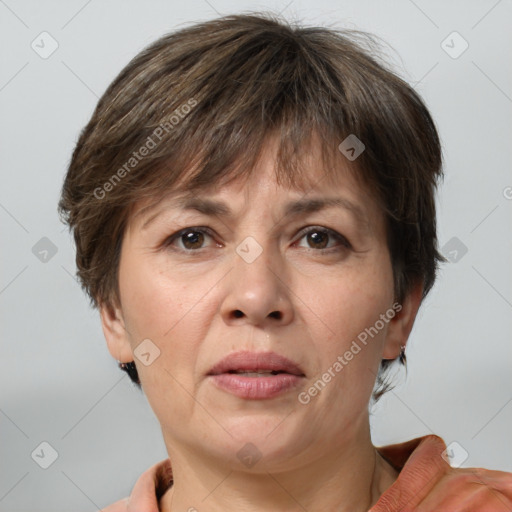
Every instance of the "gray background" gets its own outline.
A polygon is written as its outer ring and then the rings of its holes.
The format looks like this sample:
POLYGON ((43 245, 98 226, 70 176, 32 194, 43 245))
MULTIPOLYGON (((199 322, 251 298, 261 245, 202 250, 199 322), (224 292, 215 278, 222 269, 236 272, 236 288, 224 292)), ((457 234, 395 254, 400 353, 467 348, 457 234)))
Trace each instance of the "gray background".
POLYGON ((159 427, 144 397, 117 368, 106 349, 97 312, 92 310, 75 280, 74 252, 70 236, 57 219, 56 208, 62 179, 80 129, 86 124, 100 95, 129 59, 159 36, 178 27, 226 13, 265 9, 313 24, 357 28, 378 34, 397 51, 389 53, 397 69, 423 95, 437 122, 444 147, 446 178, 439 197, 439 239, 446 255, 454 261, 444 266, 434 289, 422 307, 408 347, 409 372, 396 375, 399 385, 372 410, 374 444, 395 443, 433 431, 451 445, 462 466, 480 466, 512 471, 511 283, 512 223, 511 126, 512 122, 511 35, 512 3, 508 1, 348 1, 334 0, 260 2, 217 0, 191 0, 186 2, 98 0, 46 1, 0 0, 0 129, 1 161, 0 216, 2 239, 0 287, 1 327, 0 376, 0 511, 92 511, 128 494, 138 474, 166 455, 159 427), (30 47, 33 40, 42 47, 40 32, 47 31, 58 43, 58 49, 45 60, 30 47), (46 471, 37 464, 52 456, 49 449, 39 458, 30 454, 45 440, 59 455, 46 471), (450 33, 457 31, 470 46, 460 55, 464 42, 450 33), (46 253, 48 242, 46 236, 58 251, 46 253))

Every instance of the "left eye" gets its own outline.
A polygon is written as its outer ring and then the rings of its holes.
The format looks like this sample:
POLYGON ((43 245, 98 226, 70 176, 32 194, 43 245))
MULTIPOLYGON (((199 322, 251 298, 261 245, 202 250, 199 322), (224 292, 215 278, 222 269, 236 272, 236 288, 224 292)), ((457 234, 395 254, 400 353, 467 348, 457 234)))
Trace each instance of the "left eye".
POLYGON ((321 250, 330 249, 336 246, 336 242, 349 249, 350 245, 346 238, 334 231, 326 228, 310 228, 306 231, 303 231, 299 240, 305 239, 309 249, 310 248, 321 250))

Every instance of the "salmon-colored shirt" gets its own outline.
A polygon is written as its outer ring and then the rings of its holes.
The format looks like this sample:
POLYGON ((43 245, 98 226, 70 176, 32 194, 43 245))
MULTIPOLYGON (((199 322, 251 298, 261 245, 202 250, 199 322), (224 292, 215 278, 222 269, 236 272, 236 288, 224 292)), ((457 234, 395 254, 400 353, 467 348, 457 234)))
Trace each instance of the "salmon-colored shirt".
MULTIPOLYGON (((443 456, 446 446, 443 440, 435 435, 427 435, 403 443, 375 448, 399 473, 398 478, 382 495, 369 512, 512 512, 512 473, 475 468, 452 468, 443 456)), ((172 470, 169 458, 147 470, 139 479, 134 487, 130 497, 119 501, 102 510, 106 512, 159 512, 158 500, 172 483, 172 470)))

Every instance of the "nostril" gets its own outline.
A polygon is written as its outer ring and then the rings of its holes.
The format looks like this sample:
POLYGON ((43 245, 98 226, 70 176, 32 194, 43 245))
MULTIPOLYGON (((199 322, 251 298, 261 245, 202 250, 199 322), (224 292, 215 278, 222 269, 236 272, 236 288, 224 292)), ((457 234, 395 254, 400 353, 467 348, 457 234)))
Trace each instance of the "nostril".
POLYGON ((239 310, 235 310, 234 313, 235 318, 239 318, 244 316, 243 312, 239 310))
POLYGON ((281 319, 282 317, 282 313, 279 311, 274 311, 269 314, 269 316, 270 316, 277 319, 281 319))

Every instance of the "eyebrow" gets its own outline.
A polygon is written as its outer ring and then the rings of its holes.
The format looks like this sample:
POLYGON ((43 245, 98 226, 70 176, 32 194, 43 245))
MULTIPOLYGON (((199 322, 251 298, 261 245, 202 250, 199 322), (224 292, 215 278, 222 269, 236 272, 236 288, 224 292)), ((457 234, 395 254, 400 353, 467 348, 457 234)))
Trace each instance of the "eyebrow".
MULTIPOLYGON (((350 212, 361 228, 367 231, 371 231, 371 225, 363 209, 356 204, 345 198, 341 197, 328 197, 325 198, 300 199, 286 203, 283 214, 283 219, 301 216, 317 212, 329 208, 335 207, 344 209, 350 212)), ((181 198, 175 199, 172 208, 187 210, 192 210, 208 216, 215 216, 229 218, 234 216, 232 210, 224 202, 203 198, 186 196, 181 198)), ((142 229, 146 229, 151 222, 163 212, 167 207, 159 210, 144 222, 142 229)))

